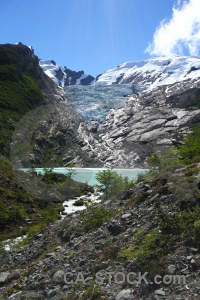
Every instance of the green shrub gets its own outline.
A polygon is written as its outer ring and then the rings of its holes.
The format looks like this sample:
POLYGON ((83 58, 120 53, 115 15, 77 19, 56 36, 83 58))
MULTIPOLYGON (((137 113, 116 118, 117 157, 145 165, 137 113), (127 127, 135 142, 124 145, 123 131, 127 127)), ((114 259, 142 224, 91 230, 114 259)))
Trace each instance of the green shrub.
POLYGON ((95 178, 98 180, 101 185, 101 189, 102 187, 104 189, 105 199, 107 199, 112 196, 117 195, 123 191, 129 188, 133 187, 133 185, 137 182, 134 180, 129 180, 128 177, 124 177, 120 175, 115 171, 112 170, 112 168, 106 170, 100 171, 97 173, 95 178))
POLYGON ((94 284, 91 284, 86 290, 84 293, 83 298, 83 300, 89 300, 87 299, 93 300, 95 300, 106 299, 102 297, 102 288, 98 286, 94 286, 94 284))
POLYGON ((2 202, 0 202, 0 225, 1 229, 5 228, 6 225, 11 223, 15 224, 20 223, 25 220, 26 216, 26 214, 23 208, 19 208, 21 207, 15 205, 9 206, 2 202))
POLYGON ((84 204, 84 200, 83 199, 79 199, 75 201, 74 206, 83 206, 84 204))
POLYGON ((138 172, 137 178, 137 182, 141 182, 144 181, 145 177, 145 173, 141 172, 139 174, 138 172))
POLYGON ((159 170, 159 175, 161 175, 163 173, 172 172, 176 169, 180 168, 182 165, 180 161, 179 152, 176 148, 171 147, 166 151, 161 153, 161 152, 154 153, 153 152, 151 156, 147 158, 147 162, 150 167, 155 168, 159 170))
POLYGON ((200 162, 200 128, 195 128, 197 129, 193 129, 193 132, 187 135, 187 136, 184 140, 184 144, 179 147, 180 159, 184 164, 190 164, 200 162))
POLYGON ((110 219, 111 215, 111 211, 104 207, 95 207, 92 205, 87 205, 87 209, 82 211, 81 212, 81 219, 82 225, 84 232, 89 232, 93 231, 97 229, 102 225, 108 220, 110 219))

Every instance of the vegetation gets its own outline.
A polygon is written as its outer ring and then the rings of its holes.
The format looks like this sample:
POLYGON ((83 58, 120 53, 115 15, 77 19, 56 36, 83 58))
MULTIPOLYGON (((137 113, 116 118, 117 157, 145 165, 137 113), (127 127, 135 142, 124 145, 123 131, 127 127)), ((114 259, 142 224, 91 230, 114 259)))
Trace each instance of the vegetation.
POLYGON ((161 174, 166 173, 171 173, 176 169, 180 168, 182 165, 180 161, 180 158, 179 153, 177 149, 172 147, 173 148, 170 148, 166 151, 161 153, 161 152, 154 153, 153 152, 151 156, 147 158, 147 162, 149 167, 153 168, 154 171, 157 170, 157 173, 161 174))
POLYGON ((102 288, 100 286, 96 286, 94 282, 93 282, 88 286, 90 287, 87 287, 82 296, 78 297, 77 294, 71 294, 66 298, 62 300, 78 300, 76 299, 83 300, 89 300, 87 299, 93 300, 97 300, 99 299, 104 300, 108 299, 106 297, 102 296, 102 292, 103 292, 102 288))
POLYGON ((100 171, 96 174, 96 178, 99 182, 104 191, 105 197, 105 199, 109 199, 110 197, 115 196, 122 192, 128 188, 131 188, 136 182, 133 180, 129 180, 128 178, 118 174, 117 172, 112 170, 112 168, 106 170, 100 171))
POLYGON ((185 164, 190 164, 200 162, 200 128, 195 128, 192 133, 188 134, 186 138, 184 140, 184 144, 179 147, 180 161, 185 164))
POLYGON ((86 204, 87 209, 80 212, 80 222, 78 227, 75 225, 71 225, 69 224, 59 232, 59 236, 64 240, 62 241, 68 241, 73 233, 77 234, 82 235, 86 233, 92 232, 96 230, 101 226, 108 220, 111 218, 112 214, 111 210, 108 209, 104 207, 96 207, 92 204, 88 205, 86 204))
POLYGON ((83 206, 85 202, 84 201, 83 199, 79 199, 75 201, 74 206, 83 206))
POLYGON ((13 130, 14 130, 16 122, 18 122, 22 116, 34 108, 45 103, 40 87, 38 72, 37 68, 34 65, 37 59, 33 59, 32 56, 31 50, 24 46, 21 46, 21 50, 18 45, 1 45, 0 54, 0 128, 1 132, 0 141, 0 153, 6 156, 9 156, 9 147, 13 130))
MULTIPOLYGON (((154 191, 154 196, 151 205, 154 204, 154 208, 156 217, 156 227, 149 230, 138 229, 132 241, 131 246, 120 250, 117 255, 119 259, 126 261, 134 260, 134 268, 139 271, 144 271, 149 273, 150 280, 157 274, 165 274, 164 262, 168 254, 180 243, 184 243, 185 245, 200 248, 200 205, 200 192, 196 185, 196 176, 199 172, 200 152, 199 144, 200 138, 200 128, 197 128, 184 139, 184 144, 176 148, 173 147, 164 152, 153 153, 147 160, 148 164, 151 169, 147 174, 139 175, 138 182, 142 181, 150 184, 154 191), (162 199, 166 199, 167 203, 163 205, 162 199)), ((139 195, 130 201, 129 205, 134 203, 136 205, 142 202, 148 201, 147 195, 143 194, 139 195)))
POLYGON ((96 207, 92 205, 85 205, 87 206, 87 210, 85 210, 81 211, 81 217, 82 225, 84 232, 91 232, 96 230, 97 229, 108 220, 109 220, 111 216, 111 212, 110 210, 105 208, 106 207, 96 207))
POLYGON ((82 300, 86 300, 90 299, 92 300, 96 300, 100 299, 105 300, 106 298, 102 296, 102 288, 99 286, 95 286, 94 284, 90 284, 90 285, 86 290, 84 293, 82 300))
POLYGON ((73 168, 69 166, 70 167, 66 168, 67 174, 66 172, 67 181, 66 179, 67 183, 67 195, 69 198, 70 194, 70 190, 72 185, 72 178, 76 173, 76 172, 73 168))
POLYGON ((200 162, 200 128, 193 128, 191 133, 188 134, 185 138, 182 145, 179 145, 178 148, 171 147, 167 151, 163 153, 159 152, 152 153, 152 155, 151 156, 147 158, 147 162, 150 167, 158 171, 157 173, 167 172, 171 172, 171 173, 176 169, 182 167, 186 165, 192 164, 200 162))
POLYGON ((0 159, 0 240, 2 240, 22 235, 26 233, 32 233, 40 230, 50 223, 60 218, 59 212, 63 210, 62 204, 45 202, 41 202, 41 200, 35 198, 21 187, 17 182, 14 173, 8 160, 4 159, 0 159), (28 219, 31 222, 27 222, 28 219))

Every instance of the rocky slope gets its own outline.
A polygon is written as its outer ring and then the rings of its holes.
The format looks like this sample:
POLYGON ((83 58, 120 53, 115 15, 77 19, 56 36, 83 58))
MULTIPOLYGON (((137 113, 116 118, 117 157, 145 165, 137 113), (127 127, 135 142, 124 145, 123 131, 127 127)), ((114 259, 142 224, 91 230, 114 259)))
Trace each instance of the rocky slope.
POLYGON ((11 158, 14 166, 19 167, 29 167, 35 165, 62 166, 71 161, 80 165, 84 164, 97 163, 88 154, 80 149, 84 144, 77 132, 80 121, 76 112, 72 109, 63 92, 43 71, 39 64, 39 60, 32 49, 20 43, 16 45, 9 44, 0 45, 0 126, 1 130, 0 145, 0 153, 5 156, 11 158), (24 146, 24 150, 19 150, 24 146))
MULTIPOLYGON (((196 200, 189 203, 190 209, 184 209, 186 203, 184 198, 179 199, 176 189, 176 185, 182 186, 184 194, 188 189, 183 182, 187 181, 183 170, 177 169, 172 169, 177 176, 165 174, 166 178, 154 179, 147 184, 139 183, 131 190, 119 199, 113 199, 96 205, 96 210, 102 208, 107 210, 109 216, 107 221, 95 228, 84 225, 92 225, 93 219, 86 214, 85 217, 78 212, 73 215, 68 215, 65 219, 56 222, 31 238, 28 244, 18 249, 13 249, 8 253, 4 253, 1 258, 0 277, 0 291, 1 299, 49 299, 58 300, 62 299, 71 300, 101 299, 110 300, 139 299, 152 300, 173 299, 188 300, 199 299, 200 288, 199 281, 200 256, 198 234, 194 230, 194 223, 199 213, 196 200), (119 278, 114 276, 119 272, 126 274, 133 272, 137 273, 137 278, 131 278, 131 282, 119 283, 122 279, 118 273, 119 278), (83 273, 82 281, 77 284, 67 284, 66 281, 76 280, 79 271, 83 273), (139 272, 146 273, 145 279, 137 283, 139 272), (97 271, 101 273, 102 282, 94 282, 97 271), (185 276, 184 280, 177 284, 178 276, 185 276), (155 275, 159 275, 159 284, 155 280, 155 275), (196 205, 196 213, 193 209, 196 205), (114 272, 111 276, 109 272, 114 272)), ((191 192, 198 190, 195 186, 191 185, 191 192)))

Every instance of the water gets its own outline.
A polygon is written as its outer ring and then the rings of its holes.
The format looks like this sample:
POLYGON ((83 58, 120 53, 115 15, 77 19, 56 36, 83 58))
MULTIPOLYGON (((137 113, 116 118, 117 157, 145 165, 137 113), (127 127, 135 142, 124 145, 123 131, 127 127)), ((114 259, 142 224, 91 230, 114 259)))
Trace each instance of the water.
MULTIPOLYGON (((93 186, 98 184, 98 182, 95 177, 98 172, 104 170, 108 170, 105 168, 72 168, 72 170, 76 172, 72 177, 74 180, 82 183, 86 183, 89 185, 93 186)), ((128 177, 130 180, 135 179, 136 179, 138 174, 140 173, 144 173, 148 171, 148 169, 119 169, 115 168, 117 169, 111 169, 124 177, 128 177)), ((66 174, 68 173, 68 169, 66 168, 52 168, 53 172, 60 174, 66 174)), ((44 169, 42 168, 37 168, 33 169, 39 174, 39 173, 44 174, 44 169)), ((30 169, 23 169, 25 168, 21 169, 21 170, 26 172, 32 170, 30 169)))
POLYGON ((84 200, 84 202, 88 204, 92 204, 101 202, 101 198, 103 195, 103 193, 96 190, 95 191, 94 193, 90 193, 87 195, 80 196, 74 199, 71 199, 63 202, 64 210, 61 214, 62 219, 66 217, 65 216, 69 214, 74 213, 77 211, 80 211, 86 209, 86 207, 84 203, 82 206, 76 206, 74 205, 77 200, 84 200))
POLYGON ((20 242, 24 240, 27 236, 28 235, 22 235, 24 236, 14 238, 12 239, 5 240, 3 243, 3 248, 4 246, 5 251, 9 251, 14 247, 20 242))

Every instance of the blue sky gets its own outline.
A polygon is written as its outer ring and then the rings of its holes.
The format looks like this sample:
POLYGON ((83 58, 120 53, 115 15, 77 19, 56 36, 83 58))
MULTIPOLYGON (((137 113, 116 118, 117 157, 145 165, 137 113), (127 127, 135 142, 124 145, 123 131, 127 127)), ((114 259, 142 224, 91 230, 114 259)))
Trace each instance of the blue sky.
POLYGON ((200 39, 199 0, 162 0, 60 0, 0 0, 0 43, 16 43, 20 41, 24 44, 33 46, 36 55, 43 60, 53 59, 60 65, 64 65, 73 70, 84 70, 86 74, 97 75, 124 62, 145 59, 155 55, 184 54, 200 55, 199 49, 200 39), (188 15, 188 11, 191 14, 190 19, 186 20, 187 24, 191 24, 191 32, 185 37, 185 31, 184 24, 180 24, 184 19, 184 13, 188 15), (194 32, 194 18, 197 26, 194 32), (176 8, 172 12, 172 7, 176 8), (184 31, 184 35, 179 38, 184 31), (165 41, 167 36, 169 40, 165 41))

